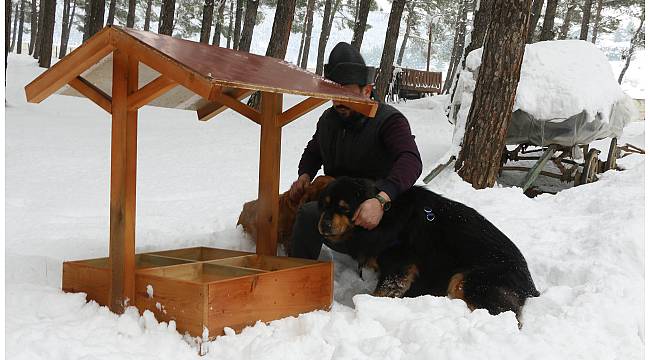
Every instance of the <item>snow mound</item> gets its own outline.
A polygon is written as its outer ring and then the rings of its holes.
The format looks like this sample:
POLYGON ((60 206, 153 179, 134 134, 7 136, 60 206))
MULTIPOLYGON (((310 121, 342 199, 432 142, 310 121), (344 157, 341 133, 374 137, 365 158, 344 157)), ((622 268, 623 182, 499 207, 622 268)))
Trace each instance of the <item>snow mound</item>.
MULTIPOLYGON (((519 109, 539 119, 564 119, 585 111, 591 119, 599 112, 607 121, 613 105, 626 97, 616 80, 605 54, 592 43, 579 40, 557 40, 540 42, 526 45, 519 83, 513 112, 519 109)), ((474 72, 481 64, 482 48, 470 52, 467 59, 467 67, 474 72)))

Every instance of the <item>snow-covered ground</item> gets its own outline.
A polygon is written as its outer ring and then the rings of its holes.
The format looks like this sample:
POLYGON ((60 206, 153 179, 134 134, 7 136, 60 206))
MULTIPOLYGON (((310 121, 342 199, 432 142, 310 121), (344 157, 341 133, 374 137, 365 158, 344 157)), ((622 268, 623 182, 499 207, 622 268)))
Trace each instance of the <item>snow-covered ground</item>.
MULTIPOLYGON (((521 331, 512 313, 491 316, 481 309, 471 313, 461 301, 429 296, 412 299, 382 299, 365 295, 377 279, 366 270, 362 281, 349 257, 324 250, 321 257, 335 260, 335 303, 330 311, 320 311, 246 328, 240 335, 229 332, 204 346, 205 359, 642 359, 644 344, 644 156, 632 155, 618 161, 625 171, 604 173, 599 182, 529 199, 517 188, 499 187, 477 191, 451 171, 444 172, 428 185, 430 189, 474 207, 507 234, 524 253, 541 296, 526 303, 521 331)), ((11 55, 9 61, 6 110, 6 259, 6 357, 12 359, 199 359, 195 343, 175 330, 174 324, 158 323, 150 312, 141 316, 132 308, 120 317, 93 303, 85 303, 83 294, 64 294, 60 289, 61 261, 107 256, 108 248, 110 121, 108 115, 88 100, 56 95, 38 105, 26 103, 23 87, 40 72, 30 57, 11 55)), ((197 121, 194 113, 146 107, 140 113, 138 147, 137 252, 201 245, 252 251, 254 245, 234 226, 243 202, 256 197, 260 129, 254 124, 229 111, 205 124, 197 121)), ((424 176, 450 148, 452 130, 434 97, 398 105, 409 119, 425 164, 424 176)), ((315 111, 283 129, 281 189, 286 189, 297 175, 296 170, 302 149, 313 132, 320 111, 315 111)), ((634 122, 627 127, 621 140, 644 148, 645 122, 634 122)), ((599 141, 593 144, 606 151, 608 141, 599 141)), ((290 96, 285 107, 299 100, 290 96)))

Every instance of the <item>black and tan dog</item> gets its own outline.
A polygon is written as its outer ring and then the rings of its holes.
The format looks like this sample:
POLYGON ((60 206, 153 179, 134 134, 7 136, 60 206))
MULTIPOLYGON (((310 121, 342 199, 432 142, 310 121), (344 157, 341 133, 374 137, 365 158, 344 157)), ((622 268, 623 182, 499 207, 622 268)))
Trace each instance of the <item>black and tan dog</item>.
POLYGON ((379 225, 372 232, 353 225, 351 218, 360 203, 378 194, 374 184, 370 180, 341 177, 331 183, 321 194, 319 205, 321 215, 318 231, 330 241, 344 245, 348 253, 364 266, 373 268, 379 272, 379 280, 374 295, 392 297, 412 297, 427 294, 463 299, 470 309, 484 308, 494 315, 511 309, 519 319, 526 298, 539 296, 523 256, 516 246, 496 227, 472 208, 445 198, 424 188, 416 186, 400 195, 385 213, 379 225))

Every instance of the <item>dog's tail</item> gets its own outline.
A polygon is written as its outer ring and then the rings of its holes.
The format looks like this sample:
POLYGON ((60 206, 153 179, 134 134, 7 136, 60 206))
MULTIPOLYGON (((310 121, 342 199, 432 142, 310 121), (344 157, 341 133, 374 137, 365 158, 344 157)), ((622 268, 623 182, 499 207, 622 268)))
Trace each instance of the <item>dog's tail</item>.
POLYGON ((495 315, 508 311, 513 311, 520 325, 521 311, 527 297, 538 297, 539 293, 535 288, 529 275, 523 273, 511 265, 500 265, 496 266, 476 268, 456 274, 450 280, 448 291, 450 297, 463 299, 471 310, 478 308, 486 309, 490 314, 495 315))

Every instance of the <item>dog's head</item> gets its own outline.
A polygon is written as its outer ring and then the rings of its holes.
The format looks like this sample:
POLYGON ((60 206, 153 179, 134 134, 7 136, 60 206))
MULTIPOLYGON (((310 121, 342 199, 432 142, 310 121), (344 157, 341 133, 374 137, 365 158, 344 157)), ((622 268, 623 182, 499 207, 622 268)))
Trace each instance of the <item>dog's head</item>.
POLYGON ((367 199, 376 195, 377 191, 373 184, 370 180, 345 177, 341 177, 331 182, 320 195, 319 202, 319 209, 321 214, 318 226, 319 233, 331 241, 338 241, 345 240, 355 226, 352 219, 358 207, 367 199))

